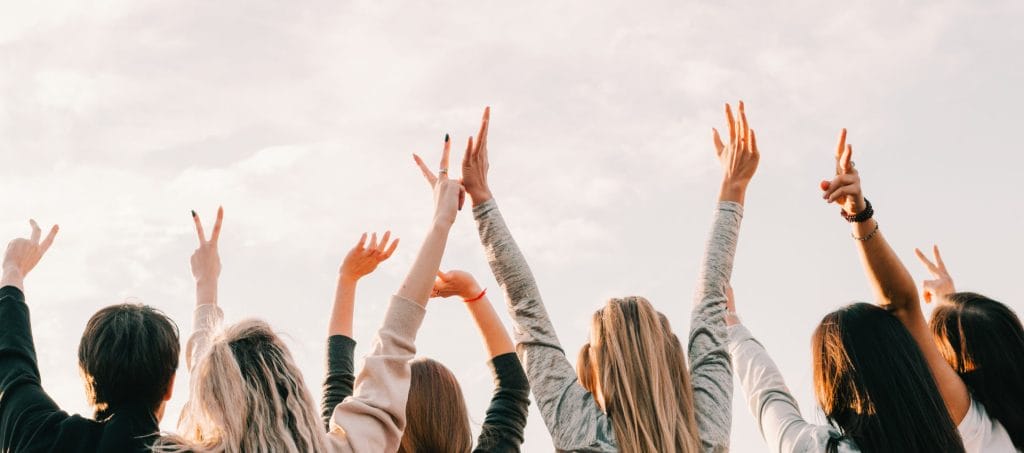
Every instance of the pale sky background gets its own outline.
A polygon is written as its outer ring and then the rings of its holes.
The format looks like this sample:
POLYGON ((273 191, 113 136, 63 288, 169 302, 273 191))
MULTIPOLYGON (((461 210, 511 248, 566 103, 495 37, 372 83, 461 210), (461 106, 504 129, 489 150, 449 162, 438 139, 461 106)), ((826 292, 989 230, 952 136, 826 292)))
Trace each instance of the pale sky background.
MULTIPOLYGON (((101 306, 139 299, 171 314, 187 337, 194 294, 188 259, 196 244, 189 209, 211 219, 218 203, 226 207, 220 301, 230 322, 253 316, 267 319, 286 336, 317 399, 322 378, 325 336, 338 264, 362 231, 390 229, 403 239, 397 254, 359 286, 356 316, 357 355, 367 352, 390 295, 399 287, 431 218, 431 195, 409 155, 417 151, 435 163, 446 131, 460 144, 476 130, 483 106, 493 106, 490 146, 492 188, 537 278, 570 359, 587 337, 589 315, 609 296, 646 295, 685 338, 697 269, 712 216, 720 174, 709 129, 723 126, 722 102, 744 98, 762 150, 762 164, 750 189, 733 280, 741 314, 778 363, 808 419, 822 421, 811 391, 810 334, 823 314, 848 302, 871 298, 846 225, 820 198, 817 182, 833 170, 832 153, 838 129, 848 127, 868 198, 873 201, 881 227, 918 280, 926 276, 911 251, 938 241, 961 290, 978 290, 1024 311, 1024 292, 1019 283, 1024 217, 1020 215, 1021 122, 1024 3, 1018 1, 850 2, 596 2, 195 1, 155 2, 134 0, 5 2, 0 22, 0 237, 25 235, 28 217, 63 228, 53 248, 26 283, 44 386, 67 410, 88 413, 76 363, 77 344, 87 318, 101 306)), ((443 361, 459 376, 477 430, 492 390, 483 344, 460 301, 432 302, 417 342, 420 353, 443 361)), ((454 228, 443 267, 469 269, 495 297, 500 294, 483 257, 470 213, 463 212, 454 228)), ((740 453, 765 450, 737 384, 732 448, 740 453)), ((535 406, 531 406, 525 452, 552 451, 550 439, 535 406)), ((163 428, 173 430, 187 389, 183 370, 163 428)))

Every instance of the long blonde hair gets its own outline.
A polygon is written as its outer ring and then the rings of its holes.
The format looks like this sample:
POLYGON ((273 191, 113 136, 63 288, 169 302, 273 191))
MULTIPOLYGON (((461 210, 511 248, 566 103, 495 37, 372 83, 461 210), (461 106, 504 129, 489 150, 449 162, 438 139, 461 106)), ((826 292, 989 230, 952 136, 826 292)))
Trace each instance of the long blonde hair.
POLYGON ((647 300, 641 297, 612 298, 592 316, 591 341, 581 349, 576 367, 581 384, 594 394, 612 423, 619 449, 624 453, 661 452, 696 452, 699 448, 699 439, 694 411, 694 403, 686 361, 681 344, 672 330, 666 317, 655 310, 647 300))
POLYGON ((199 357, 192 371, 190 397, 183 410, 178 424, 179 434, 162 437, 153 448, 159 452, 231 453, 280 452, 306 453, 327 451, 327 435, 317 414, 316 406, 288 349, 265 321, 247 320, 226 328, 213 338, 208 351, 199 357))
POLYGON ((418 358, 410 362, 411 374, 410 390, 406 410, 407 425, 404 431, 398 453, 444 452, 449 453, 468 453, 474 448, 468 413, 461 388, 454 374, 442 364, 429 358, 418 358))

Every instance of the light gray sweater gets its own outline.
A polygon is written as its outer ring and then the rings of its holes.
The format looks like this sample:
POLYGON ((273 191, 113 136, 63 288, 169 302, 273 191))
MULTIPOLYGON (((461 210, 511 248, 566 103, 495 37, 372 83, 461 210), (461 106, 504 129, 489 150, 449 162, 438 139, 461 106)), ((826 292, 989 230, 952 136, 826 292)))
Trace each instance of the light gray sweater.
MULTIPOLYGON (((611 422, 590 393, 579 384, 576 372, 566 357, 545 308, 532 273, 500 214, 496 203, 493 199, 474 207, 474 214, 490 266, 505 296, 515 327, 518 354, 525 367, 533 393, 557 450, 583 452, 617 452, 618 448, 611 422)), ((693 309, 688 349, 697 423, 703 452, 728 452, 730 434, 733 381, 727 345, 725 285, 730 279, 742 213, 742 205, 722 201, 718 206, 713 227, 702 264, 693 309)))

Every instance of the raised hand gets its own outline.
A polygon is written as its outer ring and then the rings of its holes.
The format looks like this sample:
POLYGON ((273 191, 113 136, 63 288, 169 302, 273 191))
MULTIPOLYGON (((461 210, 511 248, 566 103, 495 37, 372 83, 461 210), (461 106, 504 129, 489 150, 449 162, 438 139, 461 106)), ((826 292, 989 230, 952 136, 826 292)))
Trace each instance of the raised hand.
POLYGON ((862 192, 861 180, 852 160, 852 145, 846 142, 847 131, 844 127, 841 131, 835 154, 836 164, 836 176, 830 181, 821 181, 820 186, 823 191, 823 198, 829 203, 838 203, 848 215, 854 215, 866 209, 866 202, 862 192))
POLYGON ((915 248, 915 253, 918 258, 925 266, 933 277, 933 279, 923 281, 923 292, 925 301, 928 303, 932 302, 934 296, 941 301, 947 296, 956 292, 954 282, 945 265, 937 245, 933 245, 933 254, 935 261, 933 262, 928 259, 920 249, 915 248))
POLYGON ((369 245, 366 244, 367 234, 363 233, 359 241, 347 254, 339 270, 339 274, 343 279, 356 280, 373 272, 380 263, 388 259, 396 249, 399 242, 398 237, 389 243, 391 232, 387 230, 378 243, 376 232, 372 234, 369 245))
POLYGON ((192 273, 197 283, 206 282, 216 282, 220 275, 221 269, 221 265, 218 248, 219 237, 221 230, 224 212, 222 206, 218 210, 215 225, 209 240, 207 240, 200 218, 196 212, 192 210, 192 214, 199 242, 199 245, 192 255, 190 260, 192 273))
POLYGON ((750 128, 745 113, 744 103, 740 100, 739 107, 739 118, 734 117, 731 106, 727 103, 725 107, 726 118, 729 126, 729 144, 723 143, 718 131, 713 128, 713 136, 716 152, 723 169, 723 178, 720 196, 720 201, 732 201, 742 204, 744 200, 746 188, 756 171, 760 157, 754 130, 750 128))
POLYGON ((487 174, 489 167, 487 144, 487 138, 489 125, 490 107, 486 107, 484 111, 479 132, 474 143, 472 139, 469 147, 464 155, 462 166, 462 183, 471 199, 473 206, 486 202, 492 198, 487 179, 487 174))
POLYGON ((38 263, 42 257, 52 244, 59 229, 58 225, 53 226, 46 237, 41 240, 41 230, 35 220, 29 220, 32 230, 29 238, 16 238, 9 242, 3 259, 2 266, 4 286, 8 284, 20 287, 23 279, 38 263))
POLYGON ((481 293, 481 289, 479 285, 472 275, 467 272, 459 270, 452 270, 448 272, 438 271, 434 284, 431 297, 440 297, 445 298, 453 296, 458 296, 464 299, 470 299, 478 297, 481 293))
MULTIPOLYGON (((446 134, 439 170, 436 175, 429 169, 421 158, 414 153, 413 157, 422 172, 425 178, 434 190, 435 208, 435 214, 434 219, 435 223, 450 227, 454 223, 457 213, 461 208, 464 202, 465 190, 458 180, 449 179, 449 162, 451 141, 446 134)), ((467 154, 472 148, 473 141, 470 137, 467 147, 467 154)))

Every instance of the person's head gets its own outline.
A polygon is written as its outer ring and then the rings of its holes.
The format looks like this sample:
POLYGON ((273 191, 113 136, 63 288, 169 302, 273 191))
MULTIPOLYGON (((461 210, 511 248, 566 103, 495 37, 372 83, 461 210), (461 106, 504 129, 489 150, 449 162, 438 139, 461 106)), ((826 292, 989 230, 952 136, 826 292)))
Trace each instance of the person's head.
POLYGON ((174 378, 178 365, 180 348, 178 331, 174 322, 160 311, 148 306, 139 304, 118 304, 101 309, 89 319, 80 341, 78 352, 79 366, 83 376, 89 401, 94 409, 97 420, 105 418, 122 408, 130 407, 141 407, 152 411, 158 419, 162 418, 164 405, 171 396, 174 378))
POLYGON ((654 451, 697 451, 699 442, 688 370, 681 344, 672 331, 667 318, 655 310, 646 299, 640 297, 613 298, 593 315, 589 342, 580 350, 577 372, 581 385, 593 394, 599 404, 611 420, 620 450, 626 453, 654 451))
POLYGON ((267 451, 300 453, 326 451, 326 433, 317 413, 317 408, 288 349, 267 323, 259 320, 246 320, 226 328, 212 339, 207 352, 201 354, 193 365, 190 394, 178 424, 178 434, 163 437, 156 447, 157 451, 219 452, 224 453, 267 451))
POLYGON ((474 448, 468 413, 460 385, 452 372, 439 362, 428 358, 417 358, 411 362, 411 375, 410 390, 406 408, 407 422, 399 449, 400 453, 447 452, 458 453, 468 453, 474 448))
POLYGON ((864 303, 854 303, 826 315, 815 330, 812 340, 813 375, 816 397, 829 423, 838 428, 843 436, 853 441, 862 451, 943 452, 964 451, 955 425, 949 415, 922 353, 909 332, 895 316, 880 307, 864 303))
POLYGON ((975 293, 959 292, 945 297, 947 303, 940 304, 933 312, 930 324, 934 339, 947 362, 957 371, 971 391, 974 398, 985 406, 988 414, 1002 423, 1018 448, 1024 449, 1024 329, 1019 318, 1010 308, 999 302, 975 293))

